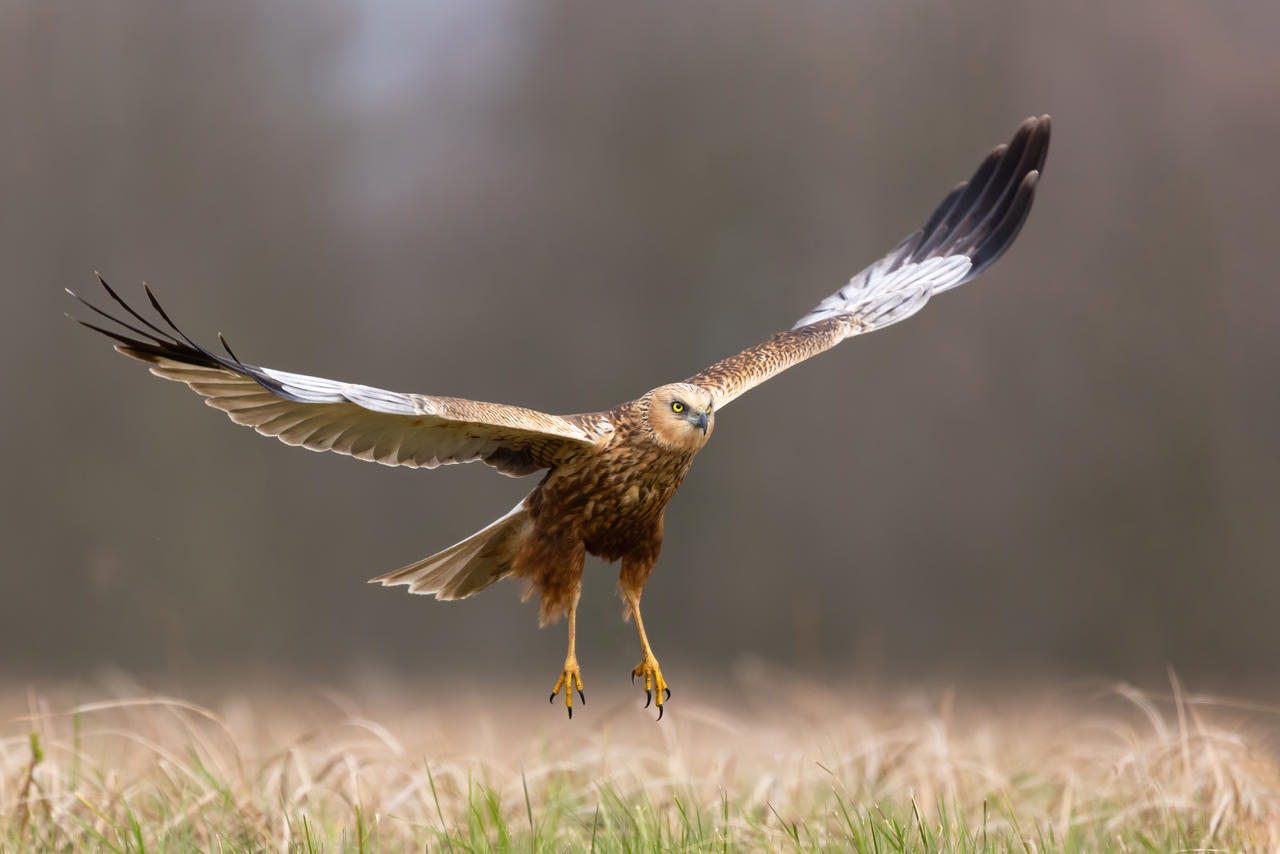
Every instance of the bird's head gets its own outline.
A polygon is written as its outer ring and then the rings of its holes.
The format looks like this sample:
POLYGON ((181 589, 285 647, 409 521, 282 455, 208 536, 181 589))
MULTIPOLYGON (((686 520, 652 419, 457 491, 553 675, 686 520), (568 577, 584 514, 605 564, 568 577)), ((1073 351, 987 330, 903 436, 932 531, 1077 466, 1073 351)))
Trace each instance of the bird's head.
POLYGON ((647 415, 650 426, 659 442, 670 447, 683 450, 697 450, 708 440, 714 426, 713 397, 705 388, 685 383, 675 383, 657 388, 650 393, 650 402, 647 415))

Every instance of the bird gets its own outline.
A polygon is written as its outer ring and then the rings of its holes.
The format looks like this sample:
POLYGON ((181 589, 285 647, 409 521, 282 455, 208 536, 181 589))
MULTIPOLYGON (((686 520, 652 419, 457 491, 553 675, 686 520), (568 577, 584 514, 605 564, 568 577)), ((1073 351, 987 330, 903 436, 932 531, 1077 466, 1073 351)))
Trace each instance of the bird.
POLYGON ((725 407, 753 387, 849 338, 892 325, 920 311, 931 297, 975 279, 1011 246, 1028 216, 1049 147, 1050 116, 1023 120, 1009 142, 993 148, 968 181, 953 188, 922 227, 813 308, 792 326, 679 382, 664 384, 609 410, 558 416, 522 407, 425 394, 407 394, 252 365, 239 359, 220 332, 222 354, 203 347, 180 330, 147 285, 142 287, 157 318, 149 319, 118 295, 100 274, 97 281, 124 314, 108 312, 67 291, 113 327, 72 319, 112 339, 118 352, 148 364, 153 375, 185 384, 233 421, 294 446, 338 453, 391 466, 423 468, 478 461, 511 478, 544 472, 539 482, 513 509, 476 533, 436 554, 369 580, 446 600, 466 599, 508 576, 525 581, 525 598, 538 595, 540 627, 568 617, 568 651, 549 701, 561 694, 571 720, 575 693, 585 706, 584 685, 575 649, 576 617, 587 554, 620 564, 618 587, 627 620, 634 621, 642 659, 630 673, 645 689, 645 709, 655 702, 659 721, 672 694, 644 629, 640 597, 661 550, 665 508, 711 436, 725 407))

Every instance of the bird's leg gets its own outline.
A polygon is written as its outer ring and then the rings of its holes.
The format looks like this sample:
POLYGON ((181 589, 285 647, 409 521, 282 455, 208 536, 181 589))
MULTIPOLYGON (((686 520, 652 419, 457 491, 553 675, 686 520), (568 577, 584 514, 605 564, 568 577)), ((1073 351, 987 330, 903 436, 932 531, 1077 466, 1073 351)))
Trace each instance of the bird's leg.
POLYGON ((573 717, 572 700, 573 691, 575 686, 582 703, 585 705, 585 696, 583 692, 583 683, 580 673, 580 669, 576 659, 575 650, 576 610, 578 605, 580 590, 574 590, 572 601, 569 611, 569 634, 568 649, 563 670, 548 700, 552 702, 563 686, 565 693, 565 702, 569 718, 573 717))
POLYGON ((646 709, 655 698, 658 711, 658 721, 662 718, 665 702, 671 695, 661 671, 659 664, 649 644, 640 613, 638 596, 628 596, 628 605, 637 627, 642 653, 642 662, 631 671, 633 684, 638 676, 643 678, 646 692, 646 709))

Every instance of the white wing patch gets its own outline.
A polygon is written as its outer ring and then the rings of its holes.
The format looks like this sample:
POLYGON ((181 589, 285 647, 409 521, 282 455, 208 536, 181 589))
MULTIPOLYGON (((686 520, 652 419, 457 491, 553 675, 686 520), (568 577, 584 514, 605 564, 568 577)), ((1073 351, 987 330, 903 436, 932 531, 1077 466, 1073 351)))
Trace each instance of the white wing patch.
POLYGON ((435 414, 433 406, 419 396, 409 395, 357 384, 342 382, 266 368, 261 368, 262 373, 279 382, 284 390, 302 402, 311 403, 334 403, 351 402, 370 410, 392 414, 435 414))
POLYGON ((890 269, 900 256, 901 247, 853 277, 848 284, 821 302, 792 327, 798 328, 841 315, 852 317, 859 332, 882 328, 902 320, 919 311, 933 294, 947 290, 962 283, 972 268, 972 259, 966 255, 950 255, 930 258, 890 269))

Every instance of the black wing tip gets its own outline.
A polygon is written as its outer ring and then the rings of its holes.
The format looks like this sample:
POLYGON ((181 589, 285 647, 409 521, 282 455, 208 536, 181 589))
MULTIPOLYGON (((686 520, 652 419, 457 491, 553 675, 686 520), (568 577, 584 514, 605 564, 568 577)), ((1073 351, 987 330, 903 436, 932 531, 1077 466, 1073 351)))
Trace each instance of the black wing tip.
POLYGON ((1015 132, 1014 140, 1023 139, 1030 157, 1029 162, 1032 171, 1042 171, 1046 159, 1052 127, 1052 118, 1048 113, 1037 116, 1029 117, 1023 121, 1015 132))
MULTIPOLYGON (((1052 127, 1052 120, 1049 114, 1025 118, 1017 127, 1008 143, 1004 144, 1005 150, 1012 150, 1018 152, 1020 166, 1022 157, 1029 153, 1033 169, 1039 169, 1043 164, 1052 127)), ((1000 145, 994 150, 1000 150, 1000 145)))
POLYGON ((112 289, 101 275, 94 272, 100 283, 127 314, 139 322, 144 328, 139 327, 90 303, 67 289, 69 293, 91 310, 138 337, 132 338, 123 333, 90 323, 68 315, 78 323, 113 340, 115 349, 122 354, 145 362, 156 363, 163 359, 202 367, 223 369, 248 377, 270 392, 288 400, 301 401, 302 399, 287 391, 282 384, 259 367, 242 362, 231 349, 224 335, 220 332, 217 337, 231 358, 224 358, 195 343, 172 321, 149 286, 144 283, 143 289, 152 307, 168 325, 171 331, 163 330, 140 314, 112 289))
POLYGON ((143 289, 151 305, 169 326, 172 331, 165 331, 144 317, 113 289, 99 272, 95 271, 94 275, 108 295, 123 309, 127 316, 137 321, 141 326, 98 307, 66 287, 66 292, 92 311, 136 337, 67 315, 78 323, 113 340, 117 350, 125 355, 151 362, 164 358, 179 362, 208 367, 219 367, 243 372, 252 376, 252 371, 237 359, 231 364, 195 344, 176 326, 161 306, 153 291, 144 282, 143 289))
POLYGON ((121 299, 114 289, 109 284, 101 274, 95 271, 95 276, 101 285, 113 299, 120 301, 121 299))
POLYGON ((923 230, 915 251, 902 261, 919 262, 928 258, 956 254, 967 254, 974 261, 966 281, 975 277, 1004 253, 1017 235, 1030 210, 1036 187, 1046 160, 1052 121, 1048 114, 1026 118, 1020 123, 1009 141, 994 147, 967 182, 957 186, 930 217, 923 230))
POLYGON ((224 349, 235 363, 239 365, 243 365, 243 363, 233 351, 223 333, 220 330, 217 334, 220 343, 224 349))
POLYGON ((1016 239, 1029 216, 1040 174, 1037 170, 1031 170, 1020 181, 1008 207, 984 236, 982 241, 970 251, 972 266, 966 280, 970 280, 980 274, 1003 255, 1016 239))
POLYGON ((1045 113, 1038 116, 1030 116, 1026 118, 1020 123, 1015 131, 1015 136, 1022 134, 1044 133, 1045 134, 1049 133, 1052 122, 1052 118, 1050 114, 1045 113))
POLYGON ((162 307, 154 293, 146 282, 143 282, 142 287, 152 307, 165 321, 176 333, 178 330, 176 326, 162 307))

